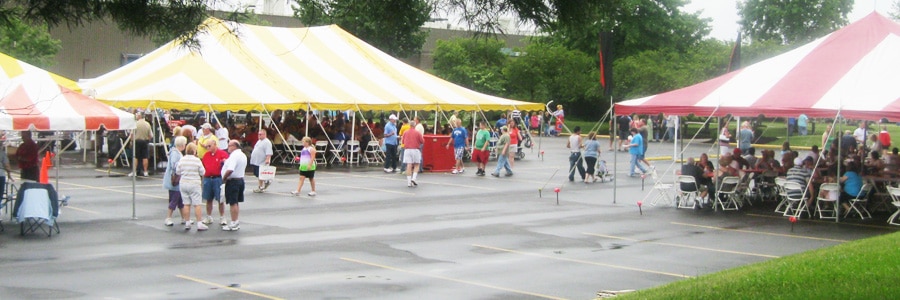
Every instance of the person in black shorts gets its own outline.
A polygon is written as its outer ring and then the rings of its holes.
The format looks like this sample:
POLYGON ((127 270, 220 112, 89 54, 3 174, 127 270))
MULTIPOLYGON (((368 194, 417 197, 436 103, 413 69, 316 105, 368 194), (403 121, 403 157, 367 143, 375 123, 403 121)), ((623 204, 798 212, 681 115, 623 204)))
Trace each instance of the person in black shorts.
POLYGON ((626 151, 623 147, 624 143, 628 140, 628 136, 630 135, 631 117, 627 115, 622 115, 617 117, 618 137, 619 138, 618 151, 626 151))

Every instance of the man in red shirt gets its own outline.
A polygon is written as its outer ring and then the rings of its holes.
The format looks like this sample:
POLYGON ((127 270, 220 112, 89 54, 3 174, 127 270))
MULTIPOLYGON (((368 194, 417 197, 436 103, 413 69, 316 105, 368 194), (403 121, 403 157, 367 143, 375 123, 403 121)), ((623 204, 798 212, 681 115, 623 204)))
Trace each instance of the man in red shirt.
POLYGON ((39 181, 38 147, 32 138, 32 135, 30 131, 22 131, 21 134, 22 142, 16 152, 16 156, 21 173, 20 177, 21 179, 39 181))
MULTIPOLYGON (((422 160, 422 156, 421 147, 424 143, 424 135, 417 130, 407 130, 402 136, 402 142, 404 149, 403 158, 403 162, 407 164, 407 169, 406 171, 408 183, 408 187, 417 186, 416 179, 419 170, 419 166, 422 160)), ((412 120, 410 123, 410 128, 415 128, 416 124, 416 120, 412 120)))
POLYGON ((228 153, 218 148, 216 139, 208 139, 204 140, 207 151, 201 159, 205 172, 202 182, 202 198, 206 203, 206 208, 207 216, 202 222, 208 225, 213 222, 212 215, 213 201, 218 202, 219 213, 220 217, 220 224, 224 226, 228 224, 224 216, 225 208, 224 204, 221 200, 221 187, 223 183, 221 175, 222 166, 229 156, 228 153))

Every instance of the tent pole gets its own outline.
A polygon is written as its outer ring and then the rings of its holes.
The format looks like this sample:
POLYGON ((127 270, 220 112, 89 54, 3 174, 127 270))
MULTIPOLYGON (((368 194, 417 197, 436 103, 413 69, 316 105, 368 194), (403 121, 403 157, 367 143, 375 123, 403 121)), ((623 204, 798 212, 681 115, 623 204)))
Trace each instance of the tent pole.
MULTIPOLYGON (((613 204, 616 204, 617 190, 617 181, 614 177, 618 175, 617 168, 617 159, 619 148, 617 145, 613 153, 613 197, 613 204)), ((617 123, 618 119, 615 114, 614 107, 613 99, 614 98, 610 97, 611 112, 611 116, 613 119, 613 128, 617 131, 618 129, 618 125, 617 123)), ((614 142, 616 137, 617 132, 611 133, 610 139, 614 142)), ((613 132, 612 130, 609 132, 613 132)))
MULTIPOLYGON (((132 220, 137 220, 136 213, 136 180, 137 174, 136 170, 137 164, 135 159, 132 164, 132 175, 131 179, 132 183, 132 220)), ((132 148, 134 150, 136 145, 135 138, 131 138, 132 148)), ((132 158, 136 158, 135 151, 132 152, 132 158)), ((135 130, 132 130, 132 137, 133 137, 135 130)))

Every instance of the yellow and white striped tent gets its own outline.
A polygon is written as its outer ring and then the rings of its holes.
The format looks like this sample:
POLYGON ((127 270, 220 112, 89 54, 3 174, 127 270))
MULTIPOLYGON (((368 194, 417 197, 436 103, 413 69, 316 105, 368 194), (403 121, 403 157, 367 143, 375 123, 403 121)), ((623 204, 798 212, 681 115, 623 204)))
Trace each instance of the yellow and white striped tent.
POLYGON ((95 79, 80 83, 86 93, 116 107, 150 107, 202 110, 243 110, 306 109, 357 110, 544 110, 543 104, 511 100, 479 93, 453 84, 404 63, 366 43, 335 25, 304 28, 283 28, 248 25, 211 18, 202 24, 205 30, 198 35, 199 50, 192 50, 173 41, 129 64, 95 79))

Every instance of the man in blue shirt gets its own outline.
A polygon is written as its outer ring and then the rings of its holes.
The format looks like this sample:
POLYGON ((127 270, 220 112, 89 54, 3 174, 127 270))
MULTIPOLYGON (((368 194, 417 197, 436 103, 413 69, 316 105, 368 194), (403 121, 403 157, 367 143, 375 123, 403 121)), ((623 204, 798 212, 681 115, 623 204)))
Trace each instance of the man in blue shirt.
POLYGON ((642 158, 643 152, 643 141, 642 137, 638 132, 638 128, 631 128, 630 131, 632 138, 629 144, 624 147, 628 148, 631 155, 629 174, 630 178, 635 176, 634 170, 637 166, 643 174, 649 173, 638 161, 642 158))
POLYGON ((804 114, 802 114, 798 117, 797 122, 798 129, 800 136, 804 136, 808 134, 807 128, 808 122, 808 117, 804 114))
POLYGON ((384 172, 389 173, 396 172, 397 168, 398 131, 396 125, 398 117, 392 113, 389 117, 389 122, 385 125, 384 130, 385 159, 384 172))
POLYGON ((454 128, 451 134, 451 141, 449 141, 445 147, 449 149, 451 142, 454 146, 455 165, 452 174, 460 174, 464 172, 463 159, 464 154, 469 145, 468 142, 468 133, 465 127, 461 125, 461 120, 457 119, 453 121, 456 124, 451 124, 454 128))

